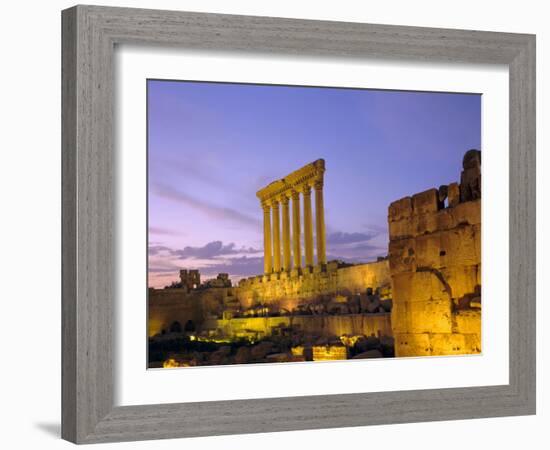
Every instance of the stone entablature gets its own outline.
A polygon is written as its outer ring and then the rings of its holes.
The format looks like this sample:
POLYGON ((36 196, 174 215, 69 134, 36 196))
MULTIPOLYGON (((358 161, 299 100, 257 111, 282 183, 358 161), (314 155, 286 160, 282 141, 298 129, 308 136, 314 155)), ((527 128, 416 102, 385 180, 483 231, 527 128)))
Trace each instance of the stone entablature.
POLYGON ((318 159, 259 190, 256 195, 259 199, 263 210, 264 232, 264 274, 268 274, 294 271, 296 275, 304 269, 309 273, 314 267, 313 222, 311 200, 311 189, 315 189, 315 213, 317 264, 323 268, 326 263, 326 238, 324 214, 323 185, 325 165, 324 159, 318 159), (301 244, 301 225, 300 194, 303 198, 304 242, 305 256, 305 267, 302 267, 301 244), (290 223, 290 200, 292 200, 292 235, 290 223))

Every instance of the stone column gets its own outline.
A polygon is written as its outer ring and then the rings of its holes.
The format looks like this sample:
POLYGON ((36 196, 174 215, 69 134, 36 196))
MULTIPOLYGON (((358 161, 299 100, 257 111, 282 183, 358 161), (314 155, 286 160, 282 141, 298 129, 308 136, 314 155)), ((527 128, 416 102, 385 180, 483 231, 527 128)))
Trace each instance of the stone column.
POLYGON ((283 247, 283 267, 285 271, 290 271, 291 267, 291 256, 290 231, 289 208, 289 198, 284 194, 281 200, 282 206, 282 225, 283 247))
POLYGON ((266 203, 262 203, 262 206, 264 214, 264 272, 266 275, 272 273, 272 264, 271 241, 271 227, 270 206, 266 203))
POLYGON ((272 214, 273 220, 272 224, 273 228, 273 269, 275 273, 279 273, 281 270, 281 254, 280 231, 280 215, 279 202, 275 199, 272 204, 272 214))
POLYGON ((293 257, 294 269, 299 270, 301 267, 301 235, 300 212, 300 199, 299 192, 295 191, 292 191, 292 212, 293 226, 292 233, 293 253, 293 257))
POLYGON ((312 219, 311 196, 311 189, 309 185, 305 185, 303 188, 304 212, 304 233, 305 255, 305 267, 313 267, 313 226, 312 219))
POLYGON ((316 224, 317 261, 318 264, 326 264, 326 238, 325 229, 324 212, 323 189, 323 182, 319 180, 314 184, 315 192, 316 224))

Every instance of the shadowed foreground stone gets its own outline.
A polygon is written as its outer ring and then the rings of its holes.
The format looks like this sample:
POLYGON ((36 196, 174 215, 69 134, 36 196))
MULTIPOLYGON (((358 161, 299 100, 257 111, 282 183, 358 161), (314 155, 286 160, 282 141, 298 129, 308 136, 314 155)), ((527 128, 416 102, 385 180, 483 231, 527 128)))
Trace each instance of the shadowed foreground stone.
POLYGON ((369 350, 358 354, 352 357, 352 359, 361 359, 378 358, 382 358, 383 354, 378 350, 376 349, 372 349, 374 350, 369 350))

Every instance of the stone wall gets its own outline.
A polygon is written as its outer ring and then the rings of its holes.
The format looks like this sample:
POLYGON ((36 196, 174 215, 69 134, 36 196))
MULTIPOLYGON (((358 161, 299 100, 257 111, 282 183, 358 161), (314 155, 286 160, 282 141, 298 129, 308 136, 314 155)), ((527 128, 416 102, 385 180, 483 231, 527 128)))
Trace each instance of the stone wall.
POLYGON ((311 272, 304 271, 304 273, 293 277, 285 272, 268 276, 259 276, 241 280, 236 295, 243 308, 248 308, 258 303, 267 304, 277 302, 280 307, 290 311, 296 307, 298 301, 313 299, 322 295, 350 295, 365 292, 366 288, 390 287, 390 277, 388 260, 379 261, 339 268, 336 262, 328 262, 325 271, 315 270, 311 272))
POLYGON ((199 326, 208 315, 221 313, 225 304, 230 303, 232 298, 233 293, 231 288, 204 289, 187 292, 186 289, 179 288, 169 289, 149 289, 148 302, 148 336, 153 336, 163 331, 168 332, 174 322, 178 322, 183 328, 189 319, 199 326))
POLYGON ((392 320, 396 356, 418 356, 480 353, 481 346, 481 199, 460 202, 460 186, 455 183, 437 190, 433 189, 393 202, 389 207, 389 268, 391 275, 393 303, 392 320), (448 203, 444 201, 448 193, 448 203))
MULTIPOLYGON (((226 288, 206 288, 188 291, 182 288, 164 289, 149 289, 148 335, 151 336, 168 330, 176 320, 182 327, 189 320, 200 326, 208 319, 217 319, 223 316, 232 317, 232 312, 241 312, 256 305, 267 305, 284 314, 292 312, 301 304, 308 301, 313 301, 323 296, 332 297, 339 295, 348 296, 354 294, 364 294, 368 287, 390 289, 390 278, 388 260, 345 267, 340 267, 334 262, 328 263, 325 271, 305 272, 299 276, 291 277, 284 273, 268 277, 262 276, 242 280, 238 287, 226 288)), ((238 317, 234 325, 239 327, 238 317)), ((280 319, 280 316, 265 319, 280 319)), ((265 318, 258 318, 258 324, 265 318)), ((343 330, 335 335, 345 334, 343 330)), ((331 319, 331 323, 336 323, 336 319, 331 319)), ((294 320, 299 319, 295 315, 294 320)), ((246 321, 250 318, 242 318, 246 321)))
POLYGON ((290 328, 309 334, 316 334, 326 336, 360 335, 380 337, 385 336, 392 336, 391 318, 389 313, 381 313, 377 314, 362 314, 306 316, 257 317, 251 318, 234 318, 230 320, 218 319, 206 320, 202 328, 211 330, 214 334, 220 334, 230 338, 251 338, 259 339, 274 335, 282 328, 290 328))

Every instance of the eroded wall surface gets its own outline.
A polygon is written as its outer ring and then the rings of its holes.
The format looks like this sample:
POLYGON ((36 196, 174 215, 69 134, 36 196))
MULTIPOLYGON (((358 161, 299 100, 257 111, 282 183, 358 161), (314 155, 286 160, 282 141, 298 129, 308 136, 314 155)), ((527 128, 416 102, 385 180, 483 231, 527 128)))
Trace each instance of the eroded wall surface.
POLYGON ((243 308, 248 308, 258 303, 268 304, 277 302, 281 307, 290 311, 301 301, 315 298, 322 295, 350 295, 364 292, 369 287, 376 289, 390 286, 390 277, 388 260, 374 262, 345 267, 337 267, 336 263, 328 263, 325 271, 305 272, 298 276, 293 277, 285 273, 254 277, 243 280, 239 283, 239 288, 236 294, 243 308))
MULTIPOLYGON (((284 273, 268 277, 260 276, 242 280, 238 287, 226 288, 210 288, 188 291, 184 289, 149 289, 148 333, 149 337, 168 330, 176 320, 182 327, 189 319, 200 327, 207 320, 227 316, 228 320, 232 320, 232 313, 236 311, 242 312, 256 305, 265 305, 284 314, 290 314, 300 305, 309 302, 314 302, 323 296, 331 297, 341 295, 346 296, 365 292, 368 287, 390 290, 390 276, 388 260, 345 267, 339 267, 334 263, 327 263, 327 271, 306 272, 298 276, 291 277, 284 273)), ((240 322, 236 321, 234 326, 239 327, 240 322)))
POLYGON ((481 199, 461 201, 458 191, 459 185, 450 185, 448 205, 441 201, 441 192, 433 189, 393 202, 389 208, 389 267, 391 275, 393 303, 392 320, 396 356, 446 355, 479 353, 481 348, 481 199))
POLYGON ((148 336, 153 336, 160 333, 170 331, 171 326, 177 322, 182 328, 190 320, 196 325, 200 325, 204 320, 205 315, 210 311, 217 311, 228 297, 228 289, 210 289, 198 291, 187 292, 186 289, 178 288, 172 289, 150 289, 148 297, 148 336))
POLYGON ((327 316, 292 316, 270 317, 234 318, 230 320, 212 319, 205 322, 204 327, 213 330, 222 330, 224 335, 231 338, 239 338, 250 337, 252 333, 258 339, 276 334, 278 329, 285 328, 290 328, 309 334, 332 336, 355 335, 360 335, 380 337, 392 335, 391 320, 389 312, 378 314, 358 314, 327 316))

